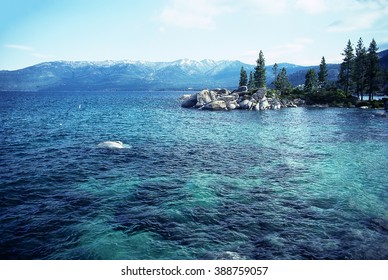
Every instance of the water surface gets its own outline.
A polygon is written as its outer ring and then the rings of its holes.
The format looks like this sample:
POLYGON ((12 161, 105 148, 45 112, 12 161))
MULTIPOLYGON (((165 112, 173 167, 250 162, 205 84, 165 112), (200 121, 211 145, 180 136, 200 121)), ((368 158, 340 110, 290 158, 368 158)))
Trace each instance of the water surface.
POLYGON ((89 93, 69 92, 65 93, 0 93, 0 259, 325 259, 388 259, 388 119, 375 116, 378 111, 353 109, 294 108, 260 112, 251 111, 213 112, 180 108, 179 92, 101 92, 89 93), (121 141, 127 146, 123 149, 109 149, 96 147, 102 141, 121 141))

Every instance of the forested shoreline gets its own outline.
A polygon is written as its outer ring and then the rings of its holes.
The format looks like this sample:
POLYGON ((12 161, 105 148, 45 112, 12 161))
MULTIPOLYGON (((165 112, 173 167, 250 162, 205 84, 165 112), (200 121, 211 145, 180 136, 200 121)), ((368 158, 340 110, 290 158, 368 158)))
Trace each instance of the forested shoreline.
MULTIPOLYGON (((357 107, 368 106, 372 108, 380 108, 384 107, 384 101, 380 100, 374 100, 377 92, 387 91, 387 82, 388 70, 381 67, 378 55, 378 47, 374 38, 370 43, 368 48, 364 47, 363 39, 360 37, 355 48, 349 39, 346 46, 341 54, 343 58, 340 68, 339 74, 336 81, 328 81, 328 70, 325 57, 323 56, 320 63, 318 73, 313 67, 306 72, 304 84, 293 87, 288 78, 286 68, 279 69, 277 62, 272 68, 275 79, 269 87, 268 91, 273 95, 281 99, 304 99, 307 105, 321 104, 325 104, 329 106, 350 107, 357 106, 357 107), (364 96, 368 96, 368 100, 364 100, 364 96)), ((261 88, 266 87, 266 73, 264 53, 260 50, 254 71, 250 71, 249 76, 246 70, 242 67, 240 72, 239 87, 246 86, 252 94, 261 88)))

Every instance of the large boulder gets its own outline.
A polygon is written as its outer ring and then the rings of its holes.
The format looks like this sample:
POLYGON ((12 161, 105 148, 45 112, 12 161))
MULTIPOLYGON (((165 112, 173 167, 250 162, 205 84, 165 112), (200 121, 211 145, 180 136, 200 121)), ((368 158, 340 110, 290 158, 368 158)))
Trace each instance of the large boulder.
POLYGON ((280 102, 277 98, 273 98, 271 104, 270 102, 271 109, 277 110, 282 108, 280 107, 282 106, 280 102))
POLYGON ((236 100, 233 101, 225 103, 227 104, 227 109, 229 110, 233 110, 239 108, 240 108, 240 107, 236 100))
POLYGON ((298 99, 294 99, 293 102, 295 105, 299 107, 300 106, 304 106, 305 104, 305 100, 304 100, 297 98, 298 99))
POLYGON ((203 90, 197 94, 197 102, 195 106, 198 108, 202 107, 207 104, 217 99, 217 95, 215 91, 203 90))
POLYGON ((243 109, 251 109, 253 105, 253 102, 247 99, 244 100, 239 103, 239 106, 243 109))
POLYGON ((304 100, 298 99, 290 100, 278 98, 274 95, 267 97, 268 93, 266 88, 261 88, 252 94, 249 92, 247 87, 240 87, 239 89, 232 92, 226 89, 201 90, 203 91, 190 95, 186 94, 181 97, 182 102, 181 106, 185 108, 191 108, 193 107, 208 110, 233 110, 238 108, 246 110, 263 110, 272 109, 277 110, 283 107, 295 107, 304 105, 304 100))
POLYGON ((238 100, 239 96, 238 94, 233 94, 231 95, 227 95, 219 97, 217 100, 223 100, 228 103, 229 102, 235 101, 238 100))
POLYGON ((182 99, 183 101, 181 105, 184 108, 190 108, 194 107, 197 103, 197 93, 194 94, 190 95, 191 96, 185 95, 181 97, 181 101, 182 99))
POLYGON ((247 86, 240 86, 235 92, 239 93, 240 92, 248 92, 249 91, 247 86))
POLYGON ((267 97, 266 99, 265 95, 262 99, 260 99, 255 107, 255 110, 265 110, 271 108, 270 102, 269 104, 267 97))
POLYGON ((218 95, 229 95, 231 92, 227 89, 222 89, 219 88, 211 90, 213 91, 218 95))
POLYGON ((227 109, 227 105, 225 101, 221 100, 216 100, 206 104, 203 108, 203 109, 208 110, 225 110, 227 109))
POLYGON ((252 96, 252 98, 256 100, 256 101, 260 101, 261 100, 265 97, 266 97, 267 90, 265 89, 267 88, 261 88, 257 90, 252 96))
POLYGON ((187 100, 191 98, 190 97, 193 95, 191 94, 185 94, 183 95, 179 98, 182 102, 187 100))
POLYGON ((297 107, 297 105, 293 103, 293 101, 291 100, 283 99, 280 101, 282 105, 284 108, 293 107, 297 107))

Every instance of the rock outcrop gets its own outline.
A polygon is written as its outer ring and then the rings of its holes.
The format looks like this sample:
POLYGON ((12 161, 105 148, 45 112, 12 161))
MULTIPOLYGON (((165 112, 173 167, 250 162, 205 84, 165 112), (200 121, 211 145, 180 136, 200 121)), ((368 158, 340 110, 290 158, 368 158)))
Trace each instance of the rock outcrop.
POLYGON ((182 102, 181 106, 185 108, 191 108, 197 104, 197 96, 196 94, 190 95, 192 96, 185 94, 187 95, 183 95, 180 99, 184 102, 182 102))
POLYGON ((299 99, 291 100, 280 99, 274 96, 267 96, 268 92, 266 88, 261 88, 251 93, 245 85, 231 92, 227 89, 216 89, 210 90, 206 89, 191 95, 185 95, 181 97, 182 103, 181 107, 188 108, 195 108, 207 110, 232 110, 236 109, 253 110, 258 110, 258 111, 270 109, 276 110, 287 107, 295 107, 304 105, 304 101, 299 99))

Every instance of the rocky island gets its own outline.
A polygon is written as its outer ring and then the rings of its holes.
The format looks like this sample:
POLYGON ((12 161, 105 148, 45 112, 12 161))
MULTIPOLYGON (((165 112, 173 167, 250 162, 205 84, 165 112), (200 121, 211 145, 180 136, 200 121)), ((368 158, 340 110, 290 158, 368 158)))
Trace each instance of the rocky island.
POLYGON ((197 93, 184 95, 181 98, 182 102, 181 106, 185 108, 194 108, 206 110, 232 110, 236 109, 253 110, 263 110, 272 109, 277 110, 282 108, 303 106, 306 102, 301 99, 295 99, 291 100, 278 98, 273 92, 269 91, 264 87, 257 89, 254 91, 249 91, 247 86, 242 86, 235 90, 231 91, 227 89, 215 89, 211 90, 205 89, 197 93))

